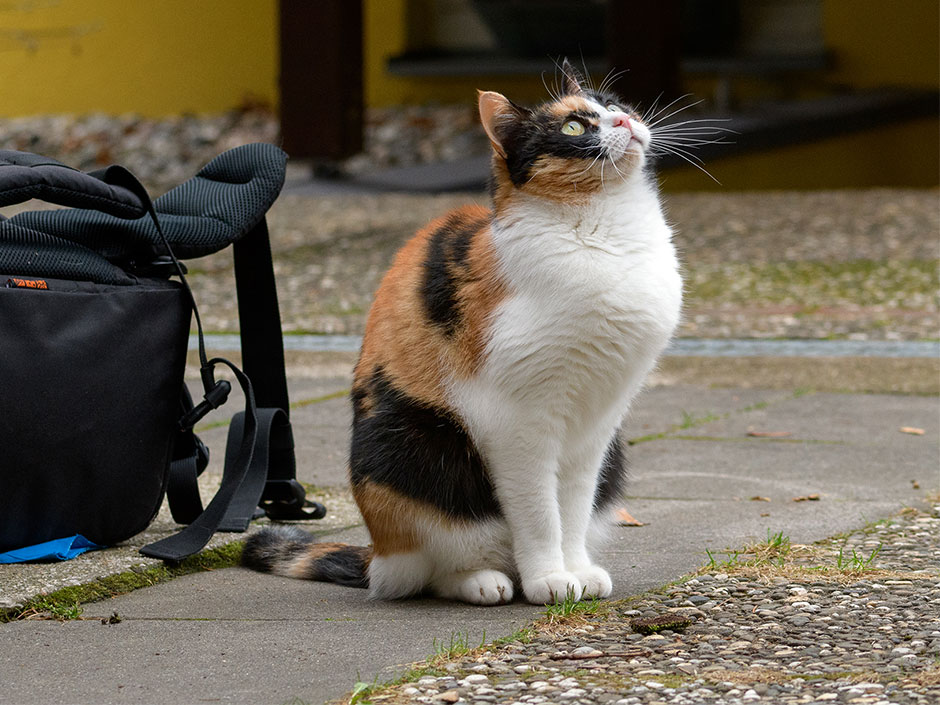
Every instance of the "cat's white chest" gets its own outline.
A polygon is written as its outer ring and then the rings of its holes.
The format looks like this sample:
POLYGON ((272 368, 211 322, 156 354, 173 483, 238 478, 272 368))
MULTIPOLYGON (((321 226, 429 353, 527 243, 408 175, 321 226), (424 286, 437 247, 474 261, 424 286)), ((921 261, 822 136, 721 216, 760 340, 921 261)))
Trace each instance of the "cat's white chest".
POLYGON ((586 413, 622 413, 669 340, 678 322, 681 303, 681 284, 675 252, 657 202, 648 212, 635 210, 625 219, 614 209, 556 217, 538 212, 511 219, 494 232, 494 242, 508 294, 491 317, 484 361, 478 378, 461 386, 460 397, 498 397, 510 403, 543 409, 546 414, 573 418, 586 413))

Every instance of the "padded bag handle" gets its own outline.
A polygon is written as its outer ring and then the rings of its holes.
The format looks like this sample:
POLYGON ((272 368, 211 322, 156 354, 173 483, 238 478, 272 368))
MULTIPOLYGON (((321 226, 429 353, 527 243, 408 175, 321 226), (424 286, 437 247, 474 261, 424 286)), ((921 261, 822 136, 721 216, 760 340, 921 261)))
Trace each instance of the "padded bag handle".
POLYGON ((13 205, 33 198, 60 205, 76 208, 94 209, 122 219, 137 219, 147 214, 147 208, 136 193, 123 185, 123 179, 112 167, 87 174, 52 159, 30 153, 7 150, 0 150, 0 207, 13 205))
MULTIPOLYGON (((99 253, 115 264, 148 263, 163 253, 163 235, 180 259, 199 257, 218 251, 242 238, 260 222, 279 194, 284 182, 287 155, 276 146, 265 143, 253 143, 231 149, 210 161, 192 178, 156 199, 153 204, 161 225, 162 234, 148 218, 128 221, 113 213, 79 209, 29 212, 16 215, 9 222, 74 242, 99 253)), ((108 175, 94 172, 102 178, 108 175)))
MULTIPOLYGON (((135 190, 127 188, 121 167, 114 167, 87 174, 52 159, 29 153, 0 149, 0 207, 17 204, 33 198, 60 205, 83 209, 93 209, 104 217, 111 217, 127 225, 127 219, 139 219, 146 215, 148 209, 135 190)), ((137 279, 112 263, 101 253, 76 243, 64 233, 49 233, 31 224, 28 218, 15 217, 10 219, 0 218, 0 270, 26 275, 92 281, 104 284, 134 284, 137 279)))

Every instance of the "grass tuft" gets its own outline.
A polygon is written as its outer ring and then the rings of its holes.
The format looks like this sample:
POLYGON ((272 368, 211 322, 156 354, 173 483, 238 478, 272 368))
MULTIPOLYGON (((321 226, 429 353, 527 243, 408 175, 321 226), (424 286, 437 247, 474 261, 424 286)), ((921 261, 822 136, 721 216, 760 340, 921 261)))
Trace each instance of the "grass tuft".
POLYGON ((590 600, 584 600, 575 597, 573 590, 569 589, 565 598, 547 606, 544 613, 550 625, 555 624, 563 624, 567 625, 576 622, 582 621, 585 615, 597 615, 606 613, 608 604, 593 596, 590 600))
POLYGON ((433 644, 435 652, 434 658, 438 660, 447 660, 463 656, 483 647, 486 642, 486 635, 484 630, 480 643, 475 646, 470 646, 469 632, 462 633, 458 632, 452 632, 449 643, 445 644, 443 641, 439 643, 435 637, 433 644))

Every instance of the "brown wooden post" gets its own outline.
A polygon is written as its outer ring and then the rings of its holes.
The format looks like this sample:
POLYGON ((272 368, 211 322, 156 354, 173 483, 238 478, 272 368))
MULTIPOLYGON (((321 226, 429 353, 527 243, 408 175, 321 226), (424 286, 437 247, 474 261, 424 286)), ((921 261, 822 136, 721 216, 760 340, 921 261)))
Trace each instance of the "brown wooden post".
POLYGON ((656 0, 652 2, 638 2, 634 0, 608 0, 607 7, 606 38, 607 59, 610 66, 618 71, 625 71, 615 83, 614 89, 630 103, 648 107, 661 95, 660 105, 667 103, 679 94, 680 79, 679 72, 680 58, 681 20, 679 0, 656 0))
POLYGON ((280 117, 283 148, 292 158, 313 159, 315 166, 325 166, 361 151, 363 136, 363 13, 361 0, 280 0, 280 117))

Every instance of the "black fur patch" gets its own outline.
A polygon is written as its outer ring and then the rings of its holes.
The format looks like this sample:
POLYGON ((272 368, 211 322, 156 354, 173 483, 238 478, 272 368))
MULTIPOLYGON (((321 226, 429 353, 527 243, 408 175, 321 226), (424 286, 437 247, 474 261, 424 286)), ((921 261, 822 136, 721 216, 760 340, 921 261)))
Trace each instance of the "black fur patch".
POLYGON ((462 276, 466 274, 467 266, 467 258, 473 238, 487 220, 469 220, 456 216, 451 216, 431 235, 424 264, 424 278, 422 292, 426 313, 431 322, 442 329, 446 336, 452 336, 459 326, 461 316, 458 298, 458 291, 462 276))
POLYGON ((394 387, 379 368, 371 378, 369 392, 374 402, 369 415, 354 413, 350 461, 351 477, 353 484, 368 480, 391 488, 403 495, 431 505, 453 518, 482 519, 499 515, 501 510, 481 456, 464 428, 440 410, 421 404, 394 387))
MULTIPOLYGON (((543 107, 535 110, 519 109, 519 119, 501 129, 500 139, 507 154, 506 162, 510 178, 517 187, 525 183, 532 177, 532 167, 540 156, 551 156, 569 159, 582 159, 593 160, 603 153, 598 138, 598 128, 590 122, 599 116, 590 110, 578 110, 566 115, 558 115, 543 107), (561 132, 562 125, 570 119, 580 119, 587 129, 581 136, 569 136, 561 132)), ((609 104, 624 105, 614 94, 583 91, 584 96, 604 106, 609 104)))
POLYGON ((333 583, 350 587, 363 588, 368 588, 368 578, 366 573, 371 553, 371 548, 348 545, 325 554, 314 562, 315 574, 310 578, 314 580, 333 583))
POLYGON ((626 458, 619 432, 612 440, 608 447, 602 467, 594 499, 595 509, 602 509, 623 500, 623 496, 626 488, 626 458))
POLYGON ((306 550, 309 545, 314 542, 314 537, 295 526, 279 526, 266 528, 248 537, 241 555, 241 565, 262 572, 273 572, 278 564, 285 562, 306 550))
POLYGON ((530 180, 532 167, 540 156, 552 156, 570 159, 583 159, 592 160, 602 153, 597 128, 588 121, 584 121, 586 132, 580 136, 569 136, 561 133, 561 127, 570 116, 560 117, 552 113, 539 111, 531 114, 529 118, 513 125, 503 142, 503 146, 507 153, 506 162, 510 178, 515 185, 519 186, 530 180))

